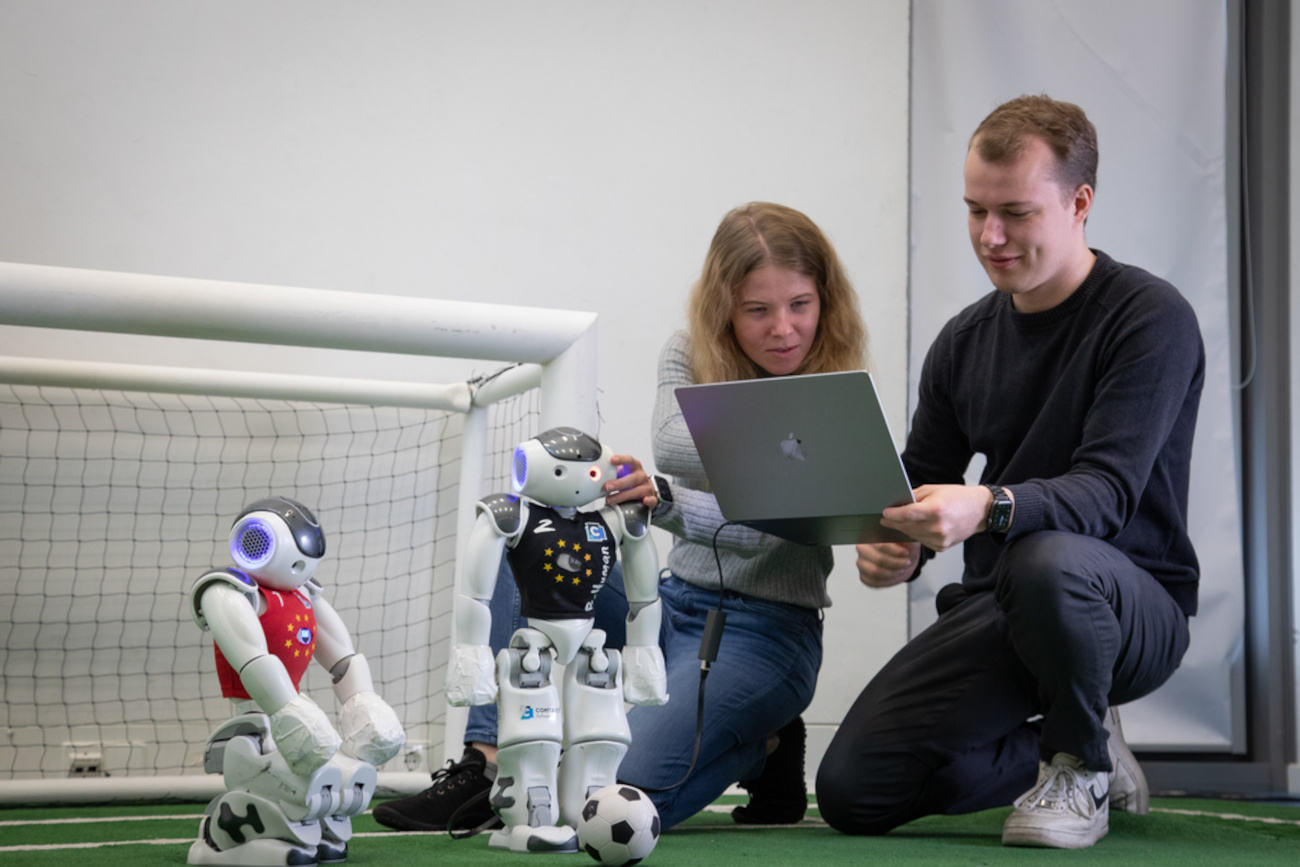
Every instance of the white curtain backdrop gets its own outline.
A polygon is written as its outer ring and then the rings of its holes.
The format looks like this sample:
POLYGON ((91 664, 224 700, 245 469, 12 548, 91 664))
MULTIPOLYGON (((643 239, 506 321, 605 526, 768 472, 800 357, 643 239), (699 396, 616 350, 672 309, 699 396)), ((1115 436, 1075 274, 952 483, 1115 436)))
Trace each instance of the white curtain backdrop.
MULTIPOLYGON (((1024 93, 1043 93, 1081 105, 1097 127, 1100 150, 1098 189, 1087 232, 1090 245, 1169 280, 1191 301, 1199 317, 1209 366, 1194 448, 1190 523, 1202 569, 1199 615, 1192 620, 1192 644, 1180 671, 1160 691, 1124 709, 1125 732, 1132 745, 1151 750, 1245 751, 1240 668, 1244 609, 1230 345, 1225 204, 1225 102, 1226 26, 1223 0, 967 0, 914 0, 911 170, 910 405, 914 408, 917 380, 926 351, 945 320, 992 288, 970 249, 963 201, 962 167, 969 134, 995 105, 1024 93)), ((960 579, 960 555, 955 550, 934 560, 911 589, 909 633, 916 634, 934 619, 933 594, 942 585, 960 579)))

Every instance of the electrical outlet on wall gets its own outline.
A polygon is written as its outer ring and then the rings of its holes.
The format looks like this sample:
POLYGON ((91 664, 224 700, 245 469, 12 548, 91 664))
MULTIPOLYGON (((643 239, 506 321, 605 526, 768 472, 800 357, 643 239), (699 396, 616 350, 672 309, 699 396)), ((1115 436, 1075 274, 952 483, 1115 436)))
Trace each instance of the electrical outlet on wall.
POLYGON ((100 777, 107 776, 103 760, 103 752, 101 746, 97 744, 65 744, 69 757, 69 777, 100 777))

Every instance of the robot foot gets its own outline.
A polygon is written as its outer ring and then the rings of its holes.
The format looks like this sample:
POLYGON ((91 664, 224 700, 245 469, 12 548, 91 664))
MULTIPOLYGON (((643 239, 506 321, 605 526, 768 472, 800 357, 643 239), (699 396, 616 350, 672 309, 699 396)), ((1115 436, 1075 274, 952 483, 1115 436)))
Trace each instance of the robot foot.
POLYGON ((191 865, 244 865, 248 867, 312 867, 318 863, 315 852, 280 841, 261 839, 230 850, 217 851, 203 841, 195 841, 191 846, 187 861, 191 865))
POLYGON ((206 832, 206 819, 201 825, 200 838, 191 845, 187 859, 188 865, 240 865, 244 867, 314 867, 318 862, 317 850, 295 845, 284 841, 265 838, 255 839, 241 845, 224 850, 219 850, 206 832))
POLYGON ((321 842, 317 845, 316 860, 318 864, 338 864, 346 861, 349 846, 345 840, 340 839, 327 828, 323 832, 321 842))
POLYGON ((507 849, 513 852, 525 854, 554 853, 558 854, 575 853, 580 851, 576 833, 569 825, 533 827, 525 825, 518 825, 496 831, 489 838, 489 848, 507 849))
POLYGON ((348 848, 346 843, 323 840, 317 848, 315 863, 322 864, 340 864, 346 862, 348 848))

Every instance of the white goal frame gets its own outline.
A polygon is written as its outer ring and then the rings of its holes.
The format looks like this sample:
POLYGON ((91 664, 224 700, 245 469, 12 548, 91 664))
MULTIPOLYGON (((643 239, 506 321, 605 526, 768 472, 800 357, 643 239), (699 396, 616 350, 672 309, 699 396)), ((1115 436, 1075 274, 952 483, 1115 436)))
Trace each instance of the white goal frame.
MULTIPOLYGON (((0 383, 53 386, 433 409, 464 413, 459 477, 454 580, 460 586, 464 548, 484 481, 488 406, 540 386, 540 429, 566 425, 596 431, 596 313, 156 276, 0 262, 0 325, 212 340, 217 361, 231 342, 520 363, 488 382, 436 384, 238 371, 0 356, 0 383)), ((71 802, 154 799, 207 799, 224 790, 219 775, 127 776, 86 779, 0 780, 0 803, 71 802)), ((427 787, 427 773, 381 773, 380 787, 395 792, 413 792, 427 787)), ((464 723, 464 709, 449 709, 444 752, 464 723)))

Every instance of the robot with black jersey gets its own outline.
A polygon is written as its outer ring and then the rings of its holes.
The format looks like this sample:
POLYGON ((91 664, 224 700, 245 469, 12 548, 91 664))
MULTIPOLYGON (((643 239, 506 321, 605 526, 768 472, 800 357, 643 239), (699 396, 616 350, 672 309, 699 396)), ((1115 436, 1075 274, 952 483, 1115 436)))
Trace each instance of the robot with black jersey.
POLYGON ((457 637, 448 670, 447 696, 451 705, 483 705, 499 700, 497 775, 490 802, 505 826, 491 835, 489 846, 521 852, 577 852, 576 827, 588 795, 616 782, 618 767, 631 741, 623 704, 658 705, 667 701, 665 662, 659 644, 658 557, 649 534, 649 512, 638 502, 580 512, 578 508, 604 496, 603 483, 619 473, 608 448, 578 429, 557 426, 519 445, 514 452, 511 494, 495 494, 478 501, 455 607, 457 637), (489 644, 490 606, 503 551, 514 573, 528 627, 517 630, 494 661, 489 644), (627 644, 621 651, 605 647, 605 632, 593 627, 593 602, 609 575, 621 547, 627 602, 627 644), (563 704, 551 669, 564 665, 563 704))

